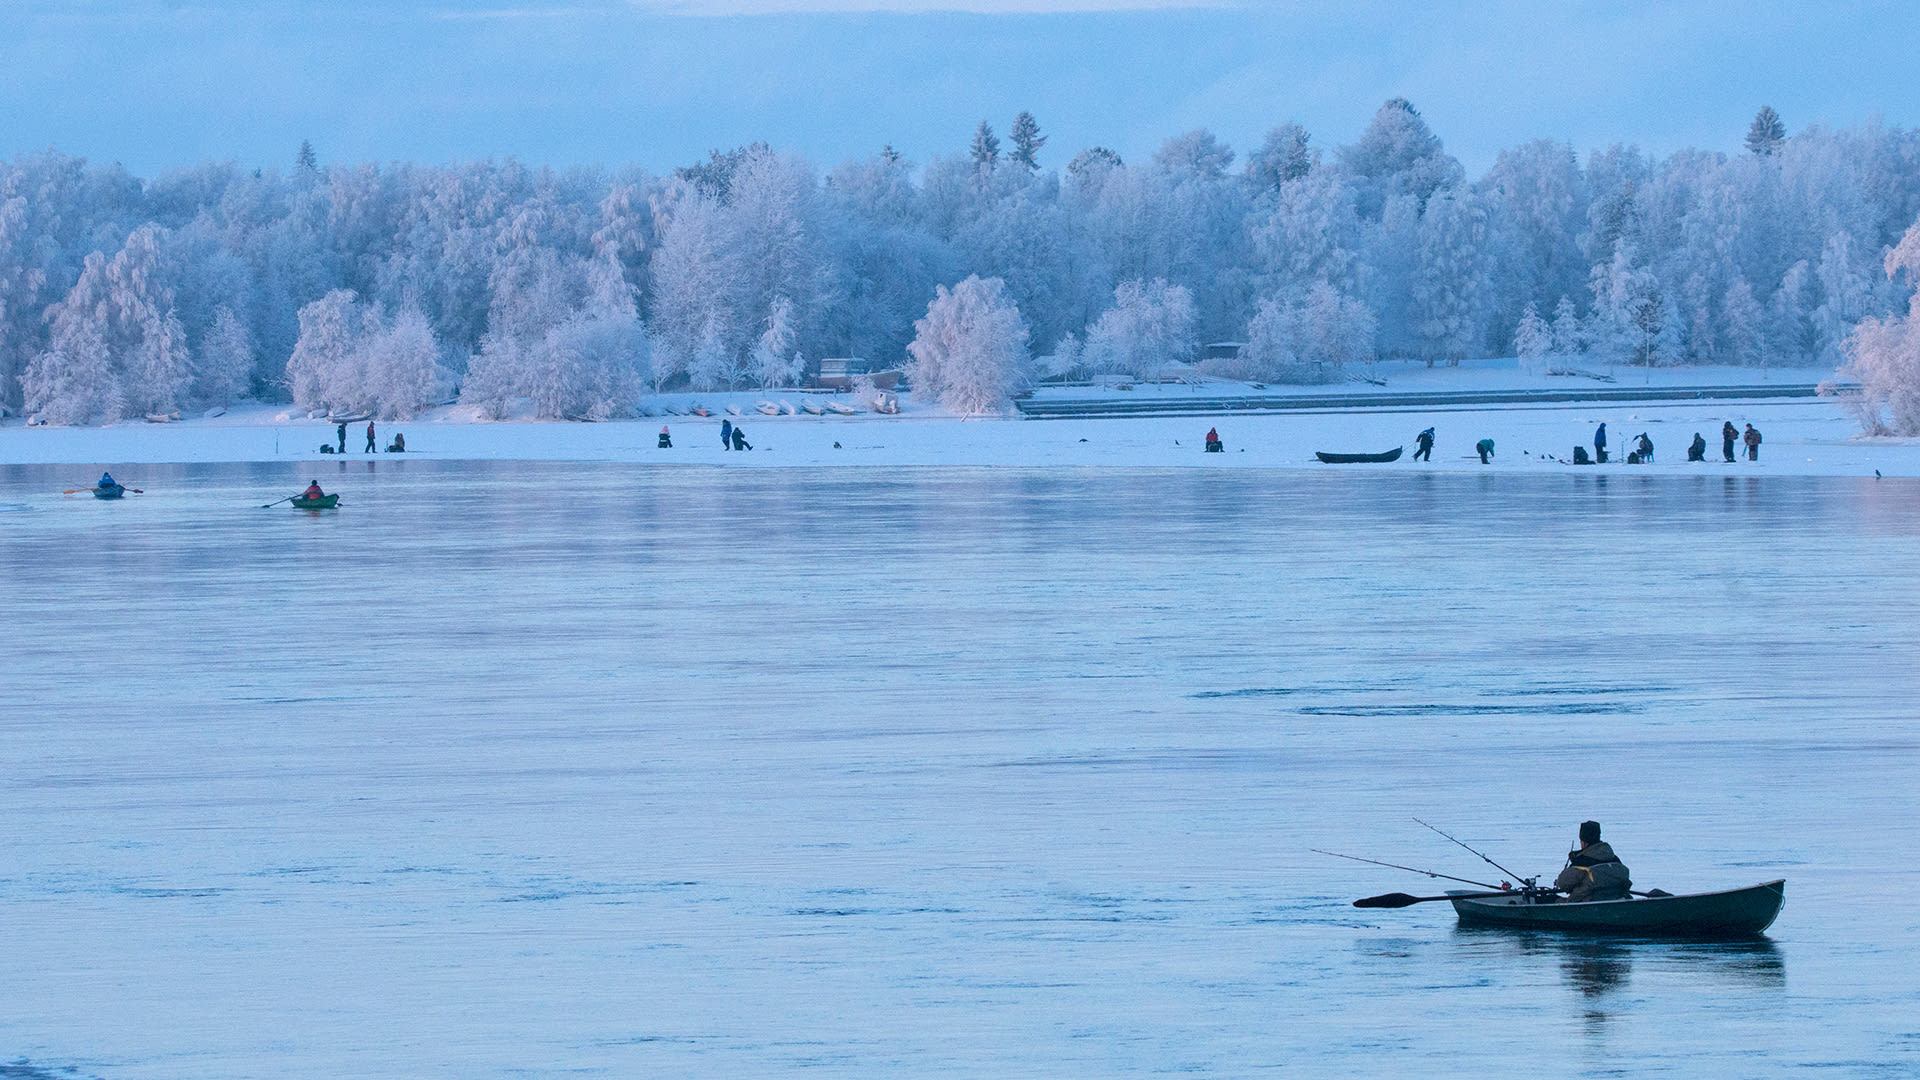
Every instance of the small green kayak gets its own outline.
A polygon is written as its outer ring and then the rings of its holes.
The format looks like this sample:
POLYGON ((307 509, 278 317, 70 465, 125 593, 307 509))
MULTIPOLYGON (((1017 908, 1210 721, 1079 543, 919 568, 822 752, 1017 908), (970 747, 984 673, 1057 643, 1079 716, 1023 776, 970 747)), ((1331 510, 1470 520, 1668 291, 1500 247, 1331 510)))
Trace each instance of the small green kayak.
POLYGON ((329 494, 316 498, 297 497, 291 500, 292 508, 299 510, 324 510, 336 508, 340 498, 340 494, 329 494))

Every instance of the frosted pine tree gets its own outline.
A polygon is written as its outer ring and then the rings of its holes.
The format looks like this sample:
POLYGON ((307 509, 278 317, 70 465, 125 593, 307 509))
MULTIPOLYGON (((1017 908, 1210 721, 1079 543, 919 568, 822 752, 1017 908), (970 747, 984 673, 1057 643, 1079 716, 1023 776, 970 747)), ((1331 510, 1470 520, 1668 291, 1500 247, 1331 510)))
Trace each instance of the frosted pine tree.
POLYGON ((1753 155, 1765 157, 1777 154, 1787 137, 1786 129, 1778 113, 1770 106, 1763 105, 1754 118, 1745 137, 1745 145, 1753 155))
POLYGON ((1195 313, 1191 291, 1158 277, 1149 282, 1129 281, 1121 283, 1114 291, 1114 305, 1088 329, 1082 361, 1095 372, 1129 375, 1140 379, 1152 376, 1169 364, 1186 362, 1192 356, 1195 313))
POLYGON ((1032 361, 1028 349, 1029 329, 1000 279, 971 276, 949 289, 939 286, 925 316, 915 322, 916 337, 909 345, 908 373, 916 393, 955 413, 976 414, 1002 411, 1031 383, 1032 361))
POLYGON ((1552 327, 1540 316, 1534 304, 1528 303, 1514 331, 1514 345, 1523 370, 1529 373, 1536 373, 1547 358, 1553 354, 1554 344, 1552 327))
POLYGON ((1015 117, 1009 135, 1014 147, 1008 156, 1010 161, 1020 166, 1030 173, 1038 170, 1037 152, 1047 141, 1047 137, 1041 134, 1036 120, 1030 112, 1022 111, 1015 117))
POLYGON ((199 401, 224 408, 230 405, 234 397, 244 394, 250 388, 255 359, 251 335, 243 321, 225 304, 216 309, 213 322, 201 340, 200 348, 194 354, 194 396, 199 401))
POLYGON ((1762 363, 1767 347, 1766 313, 1756 299, 1751 286, 1742 278, 1734 281, 1727 289, 1722 303, 1723 335, 1727 345, 1728 357, 1733 363, 1743 365, 1758 365, 1762 363))
POLYGON ((769 387, 788 387, 796 383, 805 364, 797 349, 798 337, 794 323, 793 305, 783 296, 776 296, 765 322, 765 328, 756 342, 749 360, 749 376, 759 385, 769 387))

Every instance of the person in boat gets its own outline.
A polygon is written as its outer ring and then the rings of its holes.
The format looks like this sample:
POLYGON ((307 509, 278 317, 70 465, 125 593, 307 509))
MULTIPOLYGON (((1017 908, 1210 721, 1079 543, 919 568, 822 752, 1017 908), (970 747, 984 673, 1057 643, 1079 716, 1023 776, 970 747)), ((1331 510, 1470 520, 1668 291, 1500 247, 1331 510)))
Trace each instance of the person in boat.
POLYGON ((1432 426, 1420 432, 1416 438, 1417 448, 1412 460, 1425 460, 1430 463, 1432 450, 1435 439, 1435 430, 1432 426))
POLYGON ((386 449, 386 453, 403 453, 406 449, 403 433, 396 432, 392 441, 386 449))
POLYGON ((300 498, 304 500, 316 500, 324 498, 324 493, 317 481, 310 481, 309 485, 302 493, 300 498))
POLYGON ((671 448, 672 445, 668 426, 664 424, 658 436, 657 444, 657 448, 671 448))
POLYGON ((1688 462, 1704 462, 1707 445, 1705 439, 1700 433, 1696 432, 1688 451, 1688 462))
POLYGON ((734 425, 731 432, 734 450, 739 451, 751 450, 753 448, 744 435, 744 430, 742 426, 734 425))
POLYGON ((1759 448, 1762 441, 1761 434, 1750 423, 1745 426, 1744 439, 1749 461, 1757 461, 1759 448))
POLYGON ((377 445, 375 431, 375 424, 370 420, 366 430, 366 443, 364 452, 369 454, 377 452, 377 445))
POLYGON ((1725 421, 1722 428, 1723 452, 1724 460, 1729 463, 1735 462, 1735 445, 1740 435, 1739 430, 1729 421, 1725 421))
POLYGON ((1224 452, 1224 445, 1219 436, 1216 428, 1210 428, 1205 437, 1205 452, 1224 452))
POLYGON ((1590 820, 1579 825, 1579 848, 1569 853, 1567 865, 1555 880, 1554 888, 1566 894, 1567 902, 1577 902, 1626 899, 1630 895, 1631 881, 1628 869, 1618 858, 1609 845, 1601 840, 1601 825, 1590 820))
POLYGON ((1476 443, 1476 451, 1479 455, 1482 464, 1488 464, 1495 451, 1494 439, 1489 438, 1483 438, 1476 443))
POLYGON ((732 450, 732 442, 734 430, 732 423, 729 419, 723 419, 721 430, 721 438, 723 451, 732 450))
POLYGON ((1606 424, 1603 422, 1598 425, 1594 438, 1595 456, 1596 461, 1600 463, 1607 463, 1607 445, 1606 424))
POLYGON ((97 487, 104 489, 110 489, 120 485, 111 477, 110 472, 104 471, 97 487))

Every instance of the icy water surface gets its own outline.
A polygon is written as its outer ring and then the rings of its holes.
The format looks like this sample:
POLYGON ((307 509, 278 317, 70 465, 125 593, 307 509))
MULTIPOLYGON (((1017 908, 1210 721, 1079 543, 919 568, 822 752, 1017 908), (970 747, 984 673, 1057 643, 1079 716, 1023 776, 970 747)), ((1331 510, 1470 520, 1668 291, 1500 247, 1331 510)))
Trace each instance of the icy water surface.
POLYGON ((1920 1075, 1920 877, 1913 851, 1920 773, 1920 484, 1829 479, 1435 476, 1388 472, 726 470, 379 461, 321 466, 346 505, 328 515, 258 507, 307 480, 284 466, 131 467, 115 476, 148 492, 117 504, 55 494, 99 469, 0 468, 0 986, 0 1059, 25 1075, 132 1077, 969 1075, 1832 1075, 1920 1075), (1788 906, 1766 941, 1727 946, 1462 931, 1444 905, 1356 911, 1353 897, 1447 884, 1311 854, 1317 846, 1494 881, 1499 873, 1412 822, 1417 814, 1525 873, 1553 874, 1581 818, 1598 817, 1642 886, 1689 892, 1786 877, 1788 906))

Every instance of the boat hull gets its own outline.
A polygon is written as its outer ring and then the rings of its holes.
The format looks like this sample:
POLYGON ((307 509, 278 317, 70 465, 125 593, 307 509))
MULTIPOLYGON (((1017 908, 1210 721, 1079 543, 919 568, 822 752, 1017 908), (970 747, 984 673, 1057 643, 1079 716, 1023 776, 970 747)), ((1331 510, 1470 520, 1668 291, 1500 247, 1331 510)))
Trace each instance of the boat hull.
POLYGON ((1609 901, 1540 903, 1522 895, 1492 897, 1459 895, 1462 890, 1450 890, 1448 894, 1462 924, 1532 929, 1695 937, 1749 936, 1761 933, 1773 923, 1784 902, 1784 879, 1745 888, 1709 893, 1609 901))
POLYGON ((1330 464, 1343 463, 1382 463, 1396 461, 1401 456, 1403 447, 1397 447, 1389 451, 1380 453, 1350 453, 1316 452, 1316 456, 1321 462, 1330 464))
POLYGON ((336 507, 340 498, 339 494, 329 494, 316 499, 298 498, 291 500, 292 507, 297 510, 319 510, 332 509, 336 507))
POLYGON ((123 498, 126 489, 123 485, 116 484, 104 487, 97 486, 92 489, 94 496, 99 499, 107 500, 123 498))

